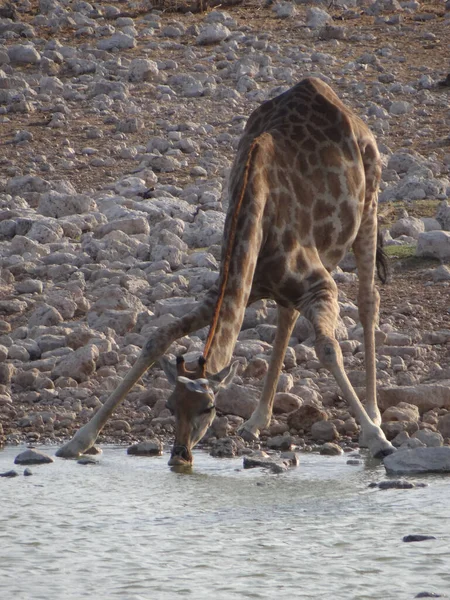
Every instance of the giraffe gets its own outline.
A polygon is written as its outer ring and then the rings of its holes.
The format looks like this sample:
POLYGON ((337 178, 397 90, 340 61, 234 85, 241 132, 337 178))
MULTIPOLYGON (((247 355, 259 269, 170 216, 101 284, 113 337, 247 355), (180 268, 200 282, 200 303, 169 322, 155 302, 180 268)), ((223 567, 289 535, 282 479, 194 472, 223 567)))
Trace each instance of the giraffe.
POLYGON ((379 295, 374 282, 377 255, 377 200, 381 163, 375 139, 365 123, 345 105, 328 85, 318 78, 306 78, 287 91, 259 106, 250 116, 239 144, 229 179, 229 206, 225 223, 221 266, 218 281, 194 310, 157 330, 147 341, 139 357, 118 387, 94 416, 56 455, 74 458, 92 446, 108 418, 136 382, 158 358, 175 390, 166 403, 175 415, 175 440, 169 465, 192 465, 192 449, 205 433, 215 416, 214 394, 220 386, 230 385, 239 364, 229 365, 247 306, 260 299, 274 299, 278 309, 277 330, 269 366, 259 403, 249 420, 241 426, 240 434, 254 440, 270 423, 274 397, 285 354, 296 320, 301 312, 311 323, 315 332, 315 350, 320 363, 331 372, 361 427, 361 439, 374 457, 382 457, 395 451, 380 427, 381 418, 376 399, 375 327, 378 317, 379 295), (345 373, 342 354, 334 334, 339 312, 337 287, 330 273, 351 246, 354 252, 359 278, 358 303, 360 320, 363 326, 366 376, 366 399, 364 407, 345 373), (204 351, 193 371, 187 370, 183 358, 178 356, 176 367, 162 357, 172 342, 209 324, 210 328, 204 351))

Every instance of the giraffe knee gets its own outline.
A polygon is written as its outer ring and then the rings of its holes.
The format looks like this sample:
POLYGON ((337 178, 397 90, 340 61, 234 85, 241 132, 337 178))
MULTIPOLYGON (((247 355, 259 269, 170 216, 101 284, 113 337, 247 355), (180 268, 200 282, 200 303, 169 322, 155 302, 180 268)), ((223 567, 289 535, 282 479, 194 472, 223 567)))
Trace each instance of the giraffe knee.
POLYGON ((316 345, 316 353, 319 360, 324 367, 330 370, 335 366, 342 363, 342 354, 338 343, 335 339, 327 337, 317 340, 316 345))

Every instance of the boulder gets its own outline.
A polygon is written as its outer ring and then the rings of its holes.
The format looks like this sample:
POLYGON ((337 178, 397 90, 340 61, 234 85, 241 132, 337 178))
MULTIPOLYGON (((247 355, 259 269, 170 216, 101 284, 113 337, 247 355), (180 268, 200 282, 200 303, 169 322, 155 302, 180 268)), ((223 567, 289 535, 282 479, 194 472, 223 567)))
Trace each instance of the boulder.
POLYGON ((53 458, 40 451, 33 449, 27 449, 27 450, 19 454, 15 459, 14 463, 23 465, 38 464, 43 464, 55 462, 53 458))
POLYGON ((384 458, 384 466, 388 474, 408 474, 431 473, 450 473, 450 446, 443 446, 441 447, 424 447, 406 450, 400 450, 384 458))
POLYGON ((405 402, 400 402, 397 406, 393 406, 387 409, 383 412, 382 419, 384 422, 395 421, 399 421, 418 422, 420 417, 418 408, 414 404, 410 404, 405 402))
POLYGON ((436 408, 445 408, 450 411, 450 381, 446 380, 442 380, 439 384, 420 384, 413 386, 383 387, 378 387, 378 403, 381 411, 385 410, 389 407, 398 405, 402 401, 417 406, 420 414, 436 408))
POLYGON ((230 36, 230 30, 226 27, 220 23, 213 23, 205 26, 200 30, 199 34, 196 39, 196 43, 200 45, 214 44, 222 41, 226 39, 230 36))
POLYGON ((305 404, 297 410, 291 413, 288 417, 288 423, 289 427, 298 430, 302 430, 309 431, 314 423, 328 419, 327 413, 323 409, 311 404, 305 404))
POLYGON ((423 257, 435 258, 440 260, 444 260, 450 258, 450 232, 444 231, 430 231, 419 234, 418 241, 416 252, 416 256, 423 257))
POLYGON ((133 445, 128 448, 127 453, 133 456, 160 456, 163 452, 163 445, 161 441, 156 438, 151 438, 153 439, 143 441, 133 445))
POLYGON ((216 406, 220 413, 237 415, 245 419, 249 419, 256 407, 259 401, 260 392, 258 389, 248 385, 244 386, 233 383, 230 386, 220 389, 216 396, 216 406))
POLYGON ((96 345, 88 345, 77 350, 62 359, 55 367, 52 372, 52 379, 56 379, 59 377, 70 377, 74 379, 79 383, 88 380, 91 375, 96 371, 96 362, 99 357, 99 351, 96 345))
POLYGON ((327 442, 331 442, 337 440, 339 437, 339 435, 335 425, 332 422, 325 420, 314 422, 311 428, 311 436, 314 441, 327 442))
POLYGON ((293 412, 293 411, 298 409, 302 404, 302 399, 297 395, 286 392, 279 392, 275 394, 274 400, 273 409, 274 414, 281 414, 293 412))

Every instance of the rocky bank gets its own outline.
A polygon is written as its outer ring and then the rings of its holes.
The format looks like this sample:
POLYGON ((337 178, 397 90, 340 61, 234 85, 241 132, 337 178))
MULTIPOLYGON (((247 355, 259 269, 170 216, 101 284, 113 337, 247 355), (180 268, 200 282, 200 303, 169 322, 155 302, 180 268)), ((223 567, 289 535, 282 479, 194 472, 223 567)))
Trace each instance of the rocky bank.
MULTIPOLYGON (((285 90, 305 76, 315 75, 330 83, 376 132, 384 166, 380 207, 401 204, 408 210, 384 234, 386 244, 417 246, 417 256, 446 260, 450 257, 450 156, 449 67, 446 40, 450 26, 449 3, 386 0, 334 2, 332 8, 323 2, 246 2, 227 10, 180 14, 153 9, 149 3, 93 2, 62 0, 18 0, 0 20, 0 120, 2 155, 0 159, 0 436, 4 442, 62 442, 91 417, 136 359, 149 334, 193 307, 216 279, 227 197, 226 177, 248 114, 261 102, 285 90), (439 210, 433 217, 420 218, 418 203, 428 201, 439 210)), ((437 261, 410 271, 402 262, 382 294, 381 322, 377 334, 379 395, 385 433, 399 447, 437 446, 450 443, 450 333, 449 268, 437 261)), ((310 325, 300 316, 293 334, 278 387, 272 424, 262 436, 269 448, 284 450, 316 444, 348 448, 357 446, 358 428, 329 374, 317 363, 310 325)), ((208 436, 216 455, 238 453, 244 448, 240 439, 222 440, 250 415, 260 393, 275 332, 276 309, 271 302, 260 302, 248 309, 234 356, 240 361, 239 379, 216 400, 220 412, 208 436)), ((155 367, 135 387, 101 435, 101 441, 135 442, 150 438, 171 439, 174 419, 164 405, 170 390, 161 370, 155 367)), ((364 397, 362 338, 355 298, 355 276, 350 255, 334 275, 341 288, 339 338, 350 380, 364 397)), ((197 358, 208 331, 203 330, 175 342, 169 352, 197 358)))

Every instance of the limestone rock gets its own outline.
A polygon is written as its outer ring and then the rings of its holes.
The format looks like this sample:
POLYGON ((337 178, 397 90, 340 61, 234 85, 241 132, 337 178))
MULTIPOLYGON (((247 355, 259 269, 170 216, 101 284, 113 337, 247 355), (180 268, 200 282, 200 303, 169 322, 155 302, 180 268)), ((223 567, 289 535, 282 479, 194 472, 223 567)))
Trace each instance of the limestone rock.
POLYGON ((34 464, 41 464, 50 463, 54 462, 54 459, 42 452, 34 449, 27 449, 27 450, 19 454, 15 459, 14 463, 17 464, 27 465, 34 464))
POLYGON ((127 449, 127 454, 131 455, 142 456, 159 456, 163 454, 163 444, 157 437, 134 444, 127 449))
POLYGON ((230 30, 226 27, 220 23, 213 23, 202 27, 196 39, 196 43, 200 45, 214 44, 222 41, 226 39, 230 36, 230 30))
POLYGON ((298 409, 302 404, 302 399, 297 395, 286 392, 279 392, 275 394, 274 401, 273 410, 274 414, 280 414, 289 413, 293 411, 298 409))
POLYGON ((259 390, 249 385, 243 386, 233 383, 226 388, 220 388, 220 389, 216 396, 216 408, 222 413, 227 415, 230 414, 239 416, 245 419, 249 419, 258 403, 260 394, 259 390))
POLYGON ((438 473, 450 473, 450 447, 448 446, 428 448, 429 447, 404 450, 400 450, 384 458, 384 466, 389 474, 438 473))
POLYGON ((12 64, 18 65, 35 64, 39 62, 41 58, 41 56, 34 46, 30 44, 17 44, 9 47, 7 51, 9 59, 12 64))
POLYGON ((321 420, 323 421, 318 421, 312 424, 311 429, 311 436, 314 441, 329 442, 336 441, 339 437, 339 435, 335 425, 331 422, 326 420, 321 420))
POLYGON ((378 387, 378 403, 381 410, 385 410, 389 407, 398 405, 401 401, 417 406, 421 414, 435 408, 445 408, 450 411, 450 381, 444 380, 438 384, 420 384, 413 386, 383 387, 378 387))
POLYGON ((383 421, 407 421, 418 422, 420 417, 418 408, 415 405, 404 402, 400 402, 397 406, 393 406, 387 409, 384 412, 382 416, 383 421))
POLYGON ((70 377, 74 379, 78 382, 84 382, 96 371, 96 362, 99 357, 99 349, 94 345, 92 344, 85 347, 78 349, 62 359, 55 367, 52 372, 52 378, 56 379, 59 377, 70 377))
POLYGON ((328 419, 327 413, 322 408, 309 404, 305 404, 297 410, 291 413, 288 417, 288 423, 289 427, 298 430, 302 430, 309 431, 314 423, 328 419))
POLYGON ((416 256, 421 257, 438 258, 436 259, 444 260, 450 258, 450 232, 444 231, 430 231, 419 234, 418 241, 416 252, 416 256))

